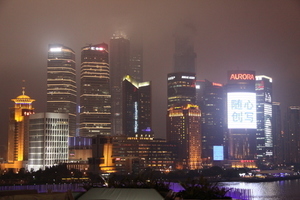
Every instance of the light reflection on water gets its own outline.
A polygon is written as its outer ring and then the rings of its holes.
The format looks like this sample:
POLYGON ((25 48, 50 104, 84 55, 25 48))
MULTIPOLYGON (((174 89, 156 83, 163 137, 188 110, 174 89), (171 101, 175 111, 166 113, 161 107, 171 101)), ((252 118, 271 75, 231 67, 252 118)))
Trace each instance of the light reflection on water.
POLYGON ((251 200, 299 200, 300 198, 300 180, 286 180, 286 181, 264 182, 253 182, 249 183, 245 182, 224 182, 220 183, 220 185, 231 188, 250 189, 252 190, 251 194, 251 200))

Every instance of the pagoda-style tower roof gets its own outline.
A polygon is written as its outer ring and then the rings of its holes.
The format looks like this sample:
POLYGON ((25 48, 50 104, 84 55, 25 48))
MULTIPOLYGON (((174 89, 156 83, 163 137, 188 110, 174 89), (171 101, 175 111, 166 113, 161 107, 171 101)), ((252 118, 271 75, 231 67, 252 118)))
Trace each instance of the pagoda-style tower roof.
POLYGON ((31 99, 29 96, 25 95, 25 89, 23 86, 22 90, 23 88, 22 93, 22 95, 20 95, 17 97, 15 98, 17 99, 10 99, 16 103, 14 104, 31 104, 34 100, 35 102, 35 99, 31 99))

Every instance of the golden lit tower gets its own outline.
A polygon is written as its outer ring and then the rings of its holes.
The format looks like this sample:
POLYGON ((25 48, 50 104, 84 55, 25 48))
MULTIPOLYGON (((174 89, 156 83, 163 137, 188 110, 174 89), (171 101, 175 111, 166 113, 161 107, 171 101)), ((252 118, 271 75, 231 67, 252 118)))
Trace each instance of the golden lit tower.
POLYGON ((167 118, 167 141, 178 145, 178 157, 176 169, 184 169, 195 170, 201 168, 201 141, 200 122, 201 112, 198 106, 192 104, 188 104, 184 106, 172 107, 168 109, 167 118))
POLYGON ((6 159, 10 162, 19 161, 23 161, 26 150, 25 145, 26 147, 26 135, 25 130, 26 116, 30 116, 29 115, 34 113, 34 109, 32 106, 32 102, 36 100, 30 98, 29 96, 25 95, 25 88, 23 88, 22 95, 18 96, 16 99, 12 99, 13 102, 15 102, 15 106, 11 108, 10 109, 9 125, 8 140, 8 159, 6 159))

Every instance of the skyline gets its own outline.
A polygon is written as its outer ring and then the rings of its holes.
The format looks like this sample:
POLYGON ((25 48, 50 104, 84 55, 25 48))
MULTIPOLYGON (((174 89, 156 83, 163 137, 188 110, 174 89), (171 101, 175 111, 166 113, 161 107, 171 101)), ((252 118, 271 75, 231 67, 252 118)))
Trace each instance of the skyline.
POLYGON ((273 100, 282 103, 281 109, 283 116, 289 105, 300 105, 300 93, 297 92, 300 81, 298 77, 300 73, 300 1, 225 1, 181 1, 177 0, 155 1, 100 1, 33 1, 1 0, 0 5, 0 27, 2 31, 0 38, 0 76, 1 113, 0 117, 1 125, 0 145, 7 145, 9 107, 13 107, 12 99, 22 94, 22 86, 26 87, 25 94, 36 100, 33 105, 37 113, 46 111, 47 52, 49 44, 59 43, 69 47, 75 51, 77 76, 78 81, 80 66, 80 49, 88 44, 99 44, 103 42, 109 44, 110 39, 116 31, 122 30, 129 35, 142 35, 143 39, 144 59, 144 81, 152 81, 153 107, 153 129, 156 137, 166 137, 165 118, 167 111, 167 74, 173 72, 173 58, 175 51, 174 31, 181 30, 177 27, 186 24, 191 24, 196 30, 194 47, 197 55, 196 64, 197 80, 206 79, 210 81, 226 84, 228 71, 236 69, 256 71, 256 75, 265 75, 273 78, 273 100), (22 80, 26 81, 24 86, 22 80))

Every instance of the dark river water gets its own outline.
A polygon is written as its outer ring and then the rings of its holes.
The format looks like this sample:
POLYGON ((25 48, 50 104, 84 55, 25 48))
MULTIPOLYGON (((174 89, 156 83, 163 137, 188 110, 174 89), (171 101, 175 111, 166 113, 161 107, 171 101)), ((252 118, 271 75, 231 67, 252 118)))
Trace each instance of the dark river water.
MULTIPOLYGON (((295 180, 291 180, 268 182, 249 182, 251 183, 243 182, 221 182, 217 185, 227 188, 227 189, 232 188, 227 194, 235 199, 246 200, 300 200, 300 178, 295 180)), ((80 184, 61 184, 55 185, 50 184, 46 185, 39 185, 5 186, 1 186, 0 191, 7 190, 22 190, 35 189, 39 192, 46 192, 50 189, 54 192, 65 192, 69 190, 74 191, 81 192, 85 191, 80 184)), ((179 191, 183 189, 178 183, 172 183, 169 188, 175 191, 179 191)))
POLYGON ((300 200, 300 179, 295 180, 276 181, 272 182, 259 182, 255 183, 251 182, 252 183, 240 182, 223 182, 219 184, 230 188, 246 189, 250 189, 250 194, 248 198, 248 199, 255 200, 300 200))

